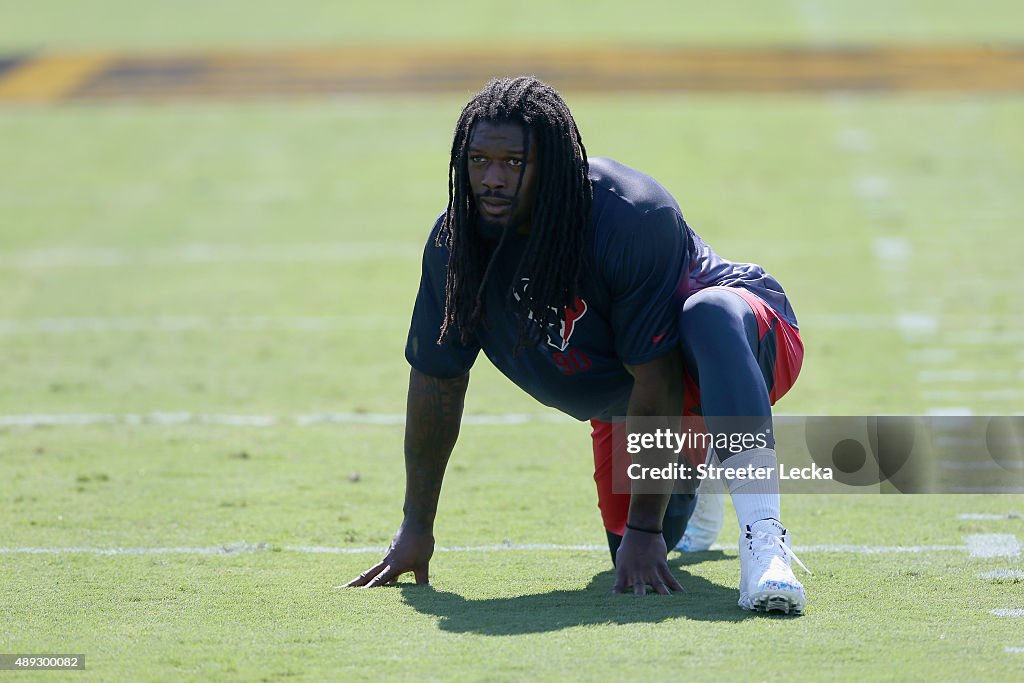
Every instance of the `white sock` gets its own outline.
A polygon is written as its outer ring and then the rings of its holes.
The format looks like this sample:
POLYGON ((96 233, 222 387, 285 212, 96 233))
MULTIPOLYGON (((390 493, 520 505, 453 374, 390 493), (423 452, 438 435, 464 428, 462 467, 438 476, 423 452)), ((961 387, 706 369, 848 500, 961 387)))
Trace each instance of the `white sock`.
POLYGON ((738 453, 727 458, 721 466, 728 468, 743 469, 770 469, 770 474, 766 479, 738 478, 727 478, 726 480, 739 523, 741 531, 760 520, 770 518, 780 520, 780 494, 778 474, 778 462, 774 449, 762 448, 738 453))
MULTIPOLYGON (((724 491, 724 483, 721 478, 715 477, 706 477, 700 481, 697 491, 698 495, 722 495, 724 491)), ((707 453, 705 460, 705 465, 717 468, 722 466, 713 447, 709 447, 707 453)))

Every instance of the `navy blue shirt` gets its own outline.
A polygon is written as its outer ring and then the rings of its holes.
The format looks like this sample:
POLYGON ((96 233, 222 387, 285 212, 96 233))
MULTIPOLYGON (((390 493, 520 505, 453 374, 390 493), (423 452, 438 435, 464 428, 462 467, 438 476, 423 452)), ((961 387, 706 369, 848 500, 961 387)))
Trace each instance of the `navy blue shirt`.
POLYGON ((434 244, 442 219, 435 223, 424 251, 422 275, 406 348, 407 361, 423 374, 451 378, 468 372, 481 350, 502 373, 537 400, 581 420, 625 415, 634 379, 624 367, 653 361, 679 345, 678 317, 681 304, 689 294, 712 285, 743 286, 762 298, 795 327, 796 319, 780 285, 757 264, 733 263, 720 258, 688 227, 674 198, 653 178, 609 159, 590 159, 594 201, 585 241, 589 268, 573 306, 565 310, 565 323, 550 327, 538 342, 521 347, 513 358, 519 327, 508 296, 511 287, 515 294, 529 286, 528 278, 512 283, 528 237, 511 234, 499 254, 486 289, 485 319, 471 344, 461 344, 458 330, 452 329, 444 345, 436 344, 443 319, 448 249, 434 244))

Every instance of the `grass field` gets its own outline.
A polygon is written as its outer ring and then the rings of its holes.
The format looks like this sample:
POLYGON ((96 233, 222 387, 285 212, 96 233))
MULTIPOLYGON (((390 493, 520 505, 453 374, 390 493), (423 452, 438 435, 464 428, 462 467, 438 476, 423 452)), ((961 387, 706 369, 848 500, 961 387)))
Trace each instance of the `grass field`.
MULTIPOLYGON (((445 481, 429 588, 406 585, 374 591, 335 589, 377 559, 400 520, 402 424, 408 368, 402 354, 424 237, 446 198, 445 173, 451 130, 465 93, 406 95, 0 107, 0 145, 6 162, 0 187, 0 546, 0 653, 85 653, 84 680, 600 680, 656 676, 686 679, 1019 680, 1024 674, 1023 496, 791 496, 783 506, 800 557, 812 569, 807 616, 788 619, 750 615, 736 608, 736 523, 727 509, 721 550, 671 560, 688 592, 668 599, 616 597, 592 487, 588 428, 540 408, 482 361, 473 372, 465 427, 445 481)), ((800 381, 777 409, 792 414, 1024 413, 1021 271, 1024 94, 587 94, 565 90, 589 149, 652 173, 674 192, 692 226, 726 258, 760 261, 784 283, 794 302, 809 352, 800 381)), ((60 3, 0 3, 0 51, 89 48, 175 49, 349 44, 487 44, 501 8, 489 4, 465 11, 408 3, 391 14, 326 2, 299 2, 286 14, 268 4, 193 3, 187 11, 111 0, 71 13, 60 3)), ((745 45, 1022 43, 1019 3, 796 3, 772 10, 732 2, 681 12, 675 2, 646 5, 661 21, 625 23, 618 5, 596 2, 587 13, 556 5, 553 19, 537 30, 539 3, 511 13, 504 41, 745 45)), ((38 674, 2 672, 13 681, 38 674)))
POLYGON ((0 48, 81 47, 221 47, 311 44, 333 45, 357 42, 492 44, 496 36, 510 44, 557 42, 754 44, 915 42, 919 43, 979 41, 1010 43, 1019 42, 1024 11, 1019 4, 1002 0, 979 0, 968 9, 954 0, 868 0, 852 5, 842 0, 798 0, 754 6, 740 0, 729 0, 708 4, 681 4, 667 0, 640 0, 627 8, 611 0, 594 0, 585 6, 563 1, 525 0, 513 7, 491 2, 467 4, 454 2, 423 3, 407 0, 388 3, 387 10, 362 3, 298 0, 287 5, 268 2, 182 0, 171 5, 154 2, 129 3, 122 0, 86 0, 73 13, 59 0, 40 0, 31 3, 3 0, 0 5, 5 24, 0 48))

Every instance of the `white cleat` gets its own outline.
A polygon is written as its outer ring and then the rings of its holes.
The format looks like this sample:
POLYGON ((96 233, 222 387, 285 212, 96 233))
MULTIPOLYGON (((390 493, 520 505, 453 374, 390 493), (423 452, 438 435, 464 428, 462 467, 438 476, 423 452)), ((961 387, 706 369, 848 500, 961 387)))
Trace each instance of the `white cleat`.
POLYGON ((695 507, 688 521, 684 534, 674 549, 684 552, 699 552, 708 550, 717 539, 723 525, 724 517, 723 511, 724 499, 720 480, 714 479, 704 479, 698 487, 695 507))
POLYGON ((803 615, 806 604, 806 593, 804 587, 796 578, 790 565, 790 557, 809 574, 812 574, 788 546, 788 531, 775 519, 765 519, 754 523, 741 532, 739 543, 741 570, 739 606, 744 609, 767 612, 775 611, 795 615, 803 615))

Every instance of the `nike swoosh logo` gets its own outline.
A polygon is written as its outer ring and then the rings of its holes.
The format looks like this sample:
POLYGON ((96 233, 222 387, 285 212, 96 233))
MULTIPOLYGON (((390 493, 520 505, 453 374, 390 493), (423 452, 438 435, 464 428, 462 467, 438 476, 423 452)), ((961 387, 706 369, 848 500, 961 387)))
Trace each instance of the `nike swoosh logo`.
POLYGON ((667 333, 662 333, 660 334, 652 337, 652 341, 654 344, 658 344, 665 337, 667 333))

